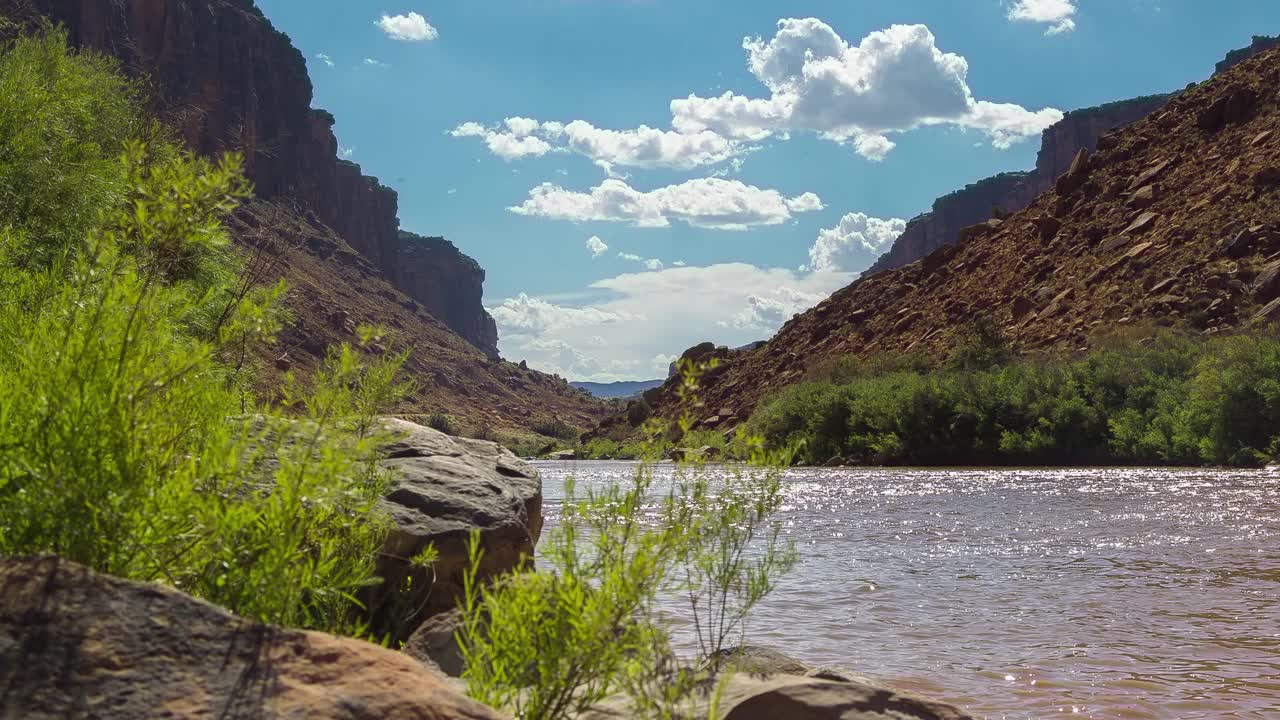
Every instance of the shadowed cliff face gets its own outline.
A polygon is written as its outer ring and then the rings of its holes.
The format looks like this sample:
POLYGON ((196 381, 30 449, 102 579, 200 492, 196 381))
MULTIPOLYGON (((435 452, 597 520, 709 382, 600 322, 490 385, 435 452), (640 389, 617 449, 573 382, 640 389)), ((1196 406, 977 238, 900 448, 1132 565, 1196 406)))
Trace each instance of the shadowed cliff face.
POLYGON ((451 262, 441 254, 401 253, 397 193, 362 173, 359 166, 339 159, 332 114, 311 108, 312 90, 304 58, 285 34, 276 30, 251 0, 6 0, 66 25, 73 44, 117 56, 129 73, 149 79, 155 113, 176 129, 191 148, 205 155, 235 150, 244 153, 247 173, 260 199, 296 201, 336 232, 398 286, 401 277, 412 278, 412 288, 402 287, 420 301, 452 329, 490 356, 497 357, 495 323, 480 303, 483 274, 473 260, 453 249, 451 262), (424 265, 405 267, 421 257, 424 265))

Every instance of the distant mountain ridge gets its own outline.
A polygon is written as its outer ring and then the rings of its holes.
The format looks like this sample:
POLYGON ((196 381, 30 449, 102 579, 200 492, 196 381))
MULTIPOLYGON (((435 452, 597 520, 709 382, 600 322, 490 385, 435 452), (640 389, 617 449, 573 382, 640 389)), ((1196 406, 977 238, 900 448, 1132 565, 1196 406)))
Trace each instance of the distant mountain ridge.
POLYGON ((604 399, 627 398, 638 395, 650 389, 661 386, 665 382, 665 378, 645 381, 620 381, 605 383, 601 383, 582 381, 570 382, 570 386, 584 390, 595 397, 604 399))

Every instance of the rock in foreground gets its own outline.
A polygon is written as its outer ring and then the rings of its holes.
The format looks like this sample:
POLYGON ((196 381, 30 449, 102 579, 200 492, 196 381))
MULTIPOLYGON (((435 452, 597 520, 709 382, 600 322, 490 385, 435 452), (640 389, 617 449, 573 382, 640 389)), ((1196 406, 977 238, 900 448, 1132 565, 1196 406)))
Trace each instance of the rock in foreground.
MULTIPOLYGON (((720 689, 719 709, 714 717, 731 720, 974 720, 971 716, 948 704, 929 700, 882 686, 871 680, 833 668, 813 668, 784 654, 767 648, 745 646, 722 651, 720 660, 730 673, 720 689)), ((582 720, 618 720, 631 717, 629 702, 621 696, 602 704, 583 716, 582 720)), ((709 698, 704 697, 676 713, 681 720, 699 720, 710 716, 709 698)))
POLYGON ((478 575, 482 579, 516 570, 531 558, 543 525, 541 480, 533 468, 496 443, 448 436, 435 430, 402 420, 388 420, 389 429, 402 437, 388 447, 384 464, 399 475, 381 507, 393 518, 393 528, 385 544, 377 573, 384 579, 370 601, 376 631, 390 633, 392 641, 403 641, 425 619, 454 608, 462 590, 470 533, 479 531, 483 554, 478 575), (432 573, 413 568, 408 561, 432 543, 440 555, 432 573), (406 596, 399 596, 389 590, 404 587, 406 577, 412 577, 412 591, 406 596))
POLYGON ((462 696, 407 656, 358 640, 268 626, 238 617, 175 590, 101 575, 51 556, 0 560, 0 718, 98 718, 106 720, 153 717, 228 720, 270 718, 369 720, 388 718, 419 720, 495 720, 503 716, 462 696))

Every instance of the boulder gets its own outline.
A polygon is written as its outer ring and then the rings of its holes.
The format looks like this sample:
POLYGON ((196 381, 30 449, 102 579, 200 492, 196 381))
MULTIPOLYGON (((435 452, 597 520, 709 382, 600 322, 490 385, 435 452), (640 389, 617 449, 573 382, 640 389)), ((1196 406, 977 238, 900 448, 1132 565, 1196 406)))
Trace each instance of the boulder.
POLYGON ((561 461, 578 460, 578 454, 575 449, 566 449, 548 453, 547 458, 551 460, 561 461))
POLYGON ((543 525, 541 480, 534 469, 497 443, 449 436, 432 429, 401 420, 388 420, 388 427, 402 436, 386 448, 387 456, 382 465, 397 472, 396 481, 381 505, 394 521, 377 568, 384 584, 370 590, 368 601, 374 631, 390 633, 393 642, 404 641, 425 618, 452 609, 461 594, 470 533, 478 530, 483 553, 478 575, 483 579, 522 568, 531 558, 543 525), (413 567, 408 561, 432 543, 440 555, 432 574, 413 567), (394 592, 412 576, 412 591, 408 598, 394 592), (404 615, 406 602, 412 614, 408 623, 394 621, 404 615))
POLYGON ((1263 267, 1254 284, 1254 293, 1259 302, 1266 303, 1280 296, 1280 260, 1276 260, 1263 267))
POLYGON ((1059 195, 1069 195, 1084 185, 1090 172, 1090 156, 1087 148, 1081 147, 1077 152, 1067 172, 1058 178, 1055 184, 1055 189, 1059 195))
POLYGON ((1144 209, 1151 206, 1156 201, 1156 186, 1148 184, 1141 187, 1132 193, 1129 200, 1129 206, 1138 209, 1144 209))
POLYGON ((271 626, 244 619, 170 588, 113 578, 52 556, 0 559, 0 717, 33 720, 73 718, 118 719, 148 718, 244 720, 287 718, 366 720, 389 718, 416 720, 497 720, 503 716, 461 695, 408 656, 359 640, 271 626))
POLYGON ((429 618, 415 631, 401 649, 402 652, 416 660, 428 669, 445 676, 456 678, 461 677, 465 664, 465 660, 455 633, 461 628, 463 616, 460 610, 455 609, 429 618))
MULTIPOLYGON (((733 661, 729 672, 720 676, 718 713, 710 714, 711 697, 704 693, 677 710, 674 717, 680 720, 700 720, 709 716, 733 720, 972 720, 971 716, 950 705, 899 692, 864 678, 833 668, 813 668, 784 654, 765 648, 747 646, 722 651, 721 658, 733 661)), ((614 696, 581 716, 580 720, 616 720, 633 717, 628 699, 614 696)))

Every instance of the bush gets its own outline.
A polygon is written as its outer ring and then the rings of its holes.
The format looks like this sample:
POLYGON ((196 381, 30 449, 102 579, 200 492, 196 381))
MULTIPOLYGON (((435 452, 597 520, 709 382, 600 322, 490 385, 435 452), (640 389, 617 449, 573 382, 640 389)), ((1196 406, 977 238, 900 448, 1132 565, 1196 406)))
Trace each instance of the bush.
POLYGON ((766 455, 757 441, 751 458, 756 470, 741 469, 724 484, 715 484, 696 466, 683 466, 671 489, 657 493, 649 466, 640 464, 629 487, 609 486, 578 495, 571 479, 567 481, 561 521, 543 541, 546 570, 503 578, 485 588, 475 582, 480 562, 479 535, 472 536, 470 569, 466 577, 460 640, 466 661, 464 676, 471 696, 530 720, 573 718, 611 694, 623 692, 632 700, 632 717, 668 717, 710 679, 706 673, 728 641, 740 635, 746 616, 795 562, 795 548, 781 539, 779 526, 769 519, 782 505, 781 458, 766 455), (666 631, 653 610, 658 596, 675 592, 689 600, 689 614, 698 635, 701 654, 692 666, 683 666, 673 655, 666 631))
POLYGON ((428 420, 428 426, 440 432, 450 435, 456 435, 456 429, 452 420, 447 414, 441 413, 433 413, 428 420))
POLYGON ((1085 357, 1071 361, 1029 360, 996 362, 990 352, 966 352, 947 368, 870 370, 872 363, 850 364, 839 382, 812 382, 791 387, 757 410, 747 425, 773 448, 803 445, 802 456, 811 463, 822 463, 835 456, 870 463, 958 464, 1017 463, 1086 464, 1112 463, 1253 464, 1270 452, 1280 428, 1280 338, 1269 334, 1202 340, 1164 331, 1144 337, 1109 341, 1085 357))
MULTIPOLYGON (((65 54, 62 34, 20 40, 0 56, 0 84, 7 100, 0 108, 0 208, 6 224, 0 235, 0 391, 0 554, 56 553, 97 570, 144 581, 161 581, 261 621, 341 632, 360 632, 351 597, 374 579, 375 557, 388 526, 375 507, 388 479, 373 462, 383 439, 374 418, 381 407, 406 390, 393 379, 405 356, 392 354, 368 363, 368 355, 349 346, 333 349, 310 389, 287 376, 281 406, 266 408, 241 391, 248 368, 219 361, 231 348, 268 340, 276 328, 282 285, 241 296, 228 290, 240 271, 220 221, 248 191, 235 155, 212 164, 165 144, 145 146, 128 138, 141 123, 126 83, 100 57, 65 54)), ((362 328, 362 342, 375 342, 374 330, 362 328)))
POLYGON ((578 429, 571 426, 558 418, 554 418, 550 420, 541 422, 537 424, 532 428, 537 434, 552 438, 569 441, 577 440, 581 433, 578 429))

